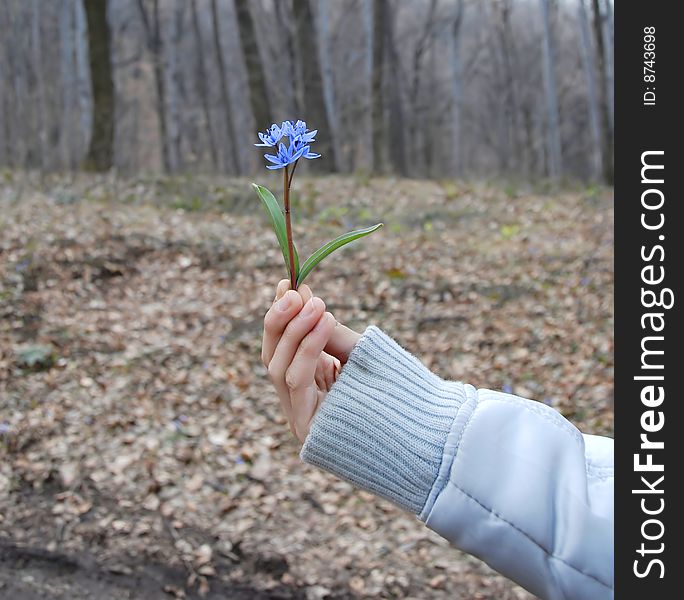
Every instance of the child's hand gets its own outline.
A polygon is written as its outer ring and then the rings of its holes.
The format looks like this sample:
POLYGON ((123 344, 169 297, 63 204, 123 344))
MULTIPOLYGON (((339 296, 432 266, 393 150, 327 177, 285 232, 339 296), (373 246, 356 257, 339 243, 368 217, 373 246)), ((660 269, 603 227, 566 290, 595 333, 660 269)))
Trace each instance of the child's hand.
POLYGON ((282 280, 278 286, 274 303, 265 316, 262 350, 262 362, 267 367, 269 378, 275 387, 281 402, 281 406, 288 419, 292 433, 302 442, 306 439, 312 421, 325 396, 335 381, 350 352, 360 335, 337 323, 333 315, 325 310, 325 304, 321 299, 313 296, 308 286, 302 284, 298 291, 291 291, 288 280, 282 280))

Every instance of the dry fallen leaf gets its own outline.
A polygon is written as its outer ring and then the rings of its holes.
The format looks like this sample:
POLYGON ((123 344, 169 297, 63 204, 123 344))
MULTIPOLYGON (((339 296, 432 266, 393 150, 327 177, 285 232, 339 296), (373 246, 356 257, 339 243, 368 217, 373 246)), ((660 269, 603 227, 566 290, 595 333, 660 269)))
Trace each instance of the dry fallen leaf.
MULTIPOLYGON (((260 359, 262 322, 282 273, 282 260, 257 204, 244 210, 219 210, 218 200, 240 198, 249 182, 197 177, 120 179, 95 176, 50 176, 43 182, 26 173, 19 203, 5 201, 20 185, 2 180, 0 197, 0 533, 20 544, 70 555, 92 554, 101 564, 128 565, 134 555, 136 571, 158 575, 169 595, 186 596, 179 582, 192 577, 186 595, 193 595, 211 575, 211 594, 230 598, 229 582, 242 581, 262 590, 277 581, 293 593, 386 596, 441 600, 447 588, 457 596, 520 600, 530 596, 477 561, 452 550, 437 536, 393 506, 302 463, 260 359), (168 207, 170 194, 215 199, 211 211, 179 211, 168 207), (17 362, 18 351, 40 347, 50 350, 32 370, 17 362), (206 563, 194 564, 205 545, 215 549, 206 563), (67 190, 77 201, 65 205, 55 190, 67 190)), ((360 226, 377 217, 387 228, 334 256, 308 281, 338 320, 359 330, 374 322, 442 376, 529 395, 560 410, 586 433, 613 433, 613 206, 609 193, 599 192, 589 200, 577 190, 550 194, 520 193, 513 202, 501 188, 480 183, 463 184, 452 199, 440 182, 374 179, 362 184, 353 177, 301 178, 295 193, 315 200, 315 215, 297 215, 295 236, 303 256, 331 237, 339 211, 360 226)))

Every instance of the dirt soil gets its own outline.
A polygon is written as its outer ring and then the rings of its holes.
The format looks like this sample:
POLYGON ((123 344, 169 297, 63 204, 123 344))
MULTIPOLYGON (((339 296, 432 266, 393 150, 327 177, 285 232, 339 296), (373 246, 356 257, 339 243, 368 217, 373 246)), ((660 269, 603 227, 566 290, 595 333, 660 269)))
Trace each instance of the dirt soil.
MULTIPOLYGON (((262 318, 285 271, 275 238, 247 181, 189 177, 129 180, 88 176, 43 178, 7 173, 0 184, 0 598, 26 599, 285 598, 321 599, 379 598, 524 600, 532 597, 476 559, 453 549, 411 515, 302 462, 259 359, 262 318)), ((370 179, 359 177, 300 178, 295 184, 295 237, 302 257, 345 230, 383 220, 386 228, 332 256, 308 280, 338 319, 359 330, 372 323, 381 327, 443 377, 515 393, 550 404, 588 433, 613 434, 613 191, 581 189, 552 193, 481 184, 370 179)))

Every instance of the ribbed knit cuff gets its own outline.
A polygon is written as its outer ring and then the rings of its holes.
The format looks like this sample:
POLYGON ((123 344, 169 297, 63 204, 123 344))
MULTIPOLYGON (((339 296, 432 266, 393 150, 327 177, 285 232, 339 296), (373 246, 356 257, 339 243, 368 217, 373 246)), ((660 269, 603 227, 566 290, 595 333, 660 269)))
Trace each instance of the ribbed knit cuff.
POLYGON ((458 409, 466 399, 463 384, 442 380, 375 326, 369 326, 355 346, 349 358, 314 419, 300 454, 302 460, 331 472, 355 485, 380 496, 415 514, 421 512, 440 469, 445 443, 458 409))

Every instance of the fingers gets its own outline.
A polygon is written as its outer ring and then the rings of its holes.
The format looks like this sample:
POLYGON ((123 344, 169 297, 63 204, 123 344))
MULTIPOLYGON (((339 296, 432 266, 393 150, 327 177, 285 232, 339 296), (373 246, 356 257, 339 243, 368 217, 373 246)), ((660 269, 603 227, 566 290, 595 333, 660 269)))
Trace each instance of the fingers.
POLYGON ((262 344, 262 363, 268 368, 273 354, 283 332, 290 321, 301 309, 303 305, 301 296, 297 292, 287 289, 273 305, 266 314, 264 320, 264 332, 262 344))
POLYGON ((290 319, 296 315, 299 309, 307 303, 313 296, 311 289, 305 284, 301 285, 297 291, 300 297, 298 304, 290 294, 293 303, 278 304, 281 299, 285 296, 290 289, 290 281, 287 279, 282 279, 277 286, 276 295, 272 306, 267 313, 264 320, 264 333, 262 345, 262 362, 267 368, 270 361, 280 336, 290 319))
POLYGON ((278 284, 276 291, 276 295, 274 299, 274 304, 278 300, 284 295, 286 291, 290 289, 290 283, 289 279, 281 279, 278 284))
MULTIPOLYGON (((295 318, 291 318, 286 324, 273 351, 268 365, 269 373, 277 378, 284 377, 285 372, 292 360, 302 339, 315 325, 325 310, 325 303, 319 298, 312 298, 299 312, 295 318)), ((274 315, 272 320, 280 324, 279 315, 274 315)), ((289 308, 285 313, 290 314, 289 308)), ((274 326, 273 331, 278 327, 274 326)), ((276 305, 275 310, 279 310, 276 305)))
POLYGON ((319 358, 335 327, 335 320, 331 313, 326 312, 320 316, 314 328, 302 339, 290 364, 286 371, 285 381, 290 394, 291 409, 297 437, 303 441, 307 434, 312 420, 318 408, 319 397, 317 388, 314 383, 319 358))
POLYGON ((299 286, 297 291, 299 292, 305 305, 313 296, 312 292, 308 285, 304 284, 303 284, 299 286))
POLYGON ((329 341, 325 348, 327 353, 335 357, 343 364, 345 364, 353 348, 361 337, 361 335, 338 322, 333 331, 329 341))
POLYGON ((316 368, 315 376, 315 380, 320 390, 329 391, 336 380, 341 368, 341 364, 338 359, 324 352, 322 352, 316 368))
MULTIPOLYGON (((276 291, 276 295, 274 299, 274 303, 278 300, 291 288, 289 279, 282 279, 278 283, 276 291)), ((302 297, 304 305, 313 295, 309 285, 303 284, 298 287, 297 291, 299 292, 302 297)))
POLYGON ((303 339, 314 327, 324 313, 325 305, 321 299, 314 297, 303 307, 297 316, 289 321, 278 341, 268 365, 268 374, 283 404, 283 410, 290 416, 290 398, 291 388, 286 378, 287 371, 303 339))

